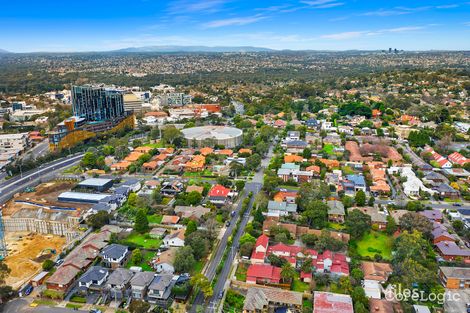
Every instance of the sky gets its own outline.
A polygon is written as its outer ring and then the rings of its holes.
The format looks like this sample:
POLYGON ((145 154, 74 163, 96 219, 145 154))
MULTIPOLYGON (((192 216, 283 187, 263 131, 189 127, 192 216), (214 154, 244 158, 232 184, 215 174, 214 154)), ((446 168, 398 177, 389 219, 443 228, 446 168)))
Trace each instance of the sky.
POLYGON ((251 46, 264 47, 275 49, 311 50, 381 50, 391 48, 410 50, 470 50, 470 0, 457 1, 433 0, 410 0, 406 1, 388 0, 207 0, 82 0, 78 1, 26 0, 4 1, 0 11, 0 48, 13 52, 51 51, 58 52, 103 51, 132 47, 159 45, 251 46))

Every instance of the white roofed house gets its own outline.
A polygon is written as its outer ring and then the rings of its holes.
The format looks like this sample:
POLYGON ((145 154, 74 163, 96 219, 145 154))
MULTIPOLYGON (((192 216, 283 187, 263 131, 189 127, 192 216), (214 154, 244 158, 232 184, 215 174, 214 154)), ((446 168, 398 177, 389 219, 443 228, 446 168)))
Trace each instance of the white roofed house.
POLYGON ((184 236, 185 230, 186 229, 178 229, 180 230, 175 230, 166 236, 163 240, 163 242, 164 246, 169 247, 182 247, 184 246, 185 234, 184 236))
POLYGON ((293 203, 281 202, 273 201, 269 201, 268 204, 268 210, 267 215, 270 216, 286 216, 290 214, 294 214, 297 213, 297 204, 293 203))
POLYGON ((79 278, 78 283, 79 288, 86 291, 91 290, 101 290, 106 280, 109 275, 109 269, 99 266, 92 266, 79 278))

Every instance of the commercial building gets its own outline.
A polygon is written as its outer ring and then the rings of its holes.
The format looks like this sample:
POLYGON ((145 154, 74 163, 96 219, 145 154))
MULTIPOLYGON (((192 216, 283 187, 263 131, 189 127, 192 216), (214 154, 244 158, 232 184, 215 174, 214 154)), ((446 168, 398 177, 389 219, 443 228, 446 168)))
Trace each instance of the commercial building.
POLYGON ((22 133, 18 134, 0 134, 0 150, 7 150, 24 151, 29 145, 29 138, 28 133, 22 133))
POLYGON ((183 129, 182 132, 184 136, 187 141, 188 146, 193 147, 202 147, 219 145, 220 146, 224 146, 226 148, 233 148, 240 145, 242 143, 242 139, 243 131, 237 128, 222 126, 203 126, 199 127, 195 127, 183 129))
POLYGON ((74 116, 58 124, 57 128, 49 134, 49 144, 52 151, 70 148, 81 142, 96 136, 98 133, 109 132, 115 132, 129 128, 134 128, 135 124, 135 118, 132 112, 125 112, 124 105, 123 92, 119 90, 97 86, 86 85, 84 86, 72 86, 72 107, 74 116))
POLYGON ((135 94, 130 92, 123 95, 124 107, 124 111, 141 112, 143 109, 143 104, 144 102, 141 97, 139 97, 135 94))
POLYGON ((90 178, 92 179, 87 179, 81 182, 77 185, 78 188, 83 189, 87 189, 95 191, 102 192, 108 190, 113 184, 113 180, 111 179, 95 178, 90 178))
POLYGON ((124 106, 123 91, 110 88, 106 88, 99 86, 86 85, 82 86, 72 86, 72 107, 74 116, 85 118, 88 121, 106 121, 121 117, 124 115, 124 106))

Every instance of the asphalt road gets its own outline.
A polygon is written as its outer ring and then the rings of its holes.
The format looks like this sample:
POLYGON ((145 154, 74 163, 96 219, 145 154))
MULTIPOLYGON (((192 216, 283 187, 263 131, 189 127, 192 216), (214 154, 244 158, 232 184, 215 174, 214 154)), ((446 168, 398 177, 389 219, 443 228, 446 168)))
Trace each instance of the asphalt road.
POLYGON ((0 183, 0 204, 2 204, 9 200, 14 194, 23 190, 27 187, 33 186, 37 184, 40 180, 42 178, 59 173, 68 167, 78 164, 84 155, 81 153, 74 155, 70 156, 48 163, 33 170, 23 173, 23 175, 17 176, 8 180, 4 181, 0 183))
MULTIPOLYGON (((248 208, 245 213, 241 218, 241 222, 237 232, 233 238, 231 247, 223 268, 220 273, 216 284, 213 290, 213 297, 209 300, 209 305, 205 308, 206 312, 213 312, 219 300, 218 296, 220 292, 224 291, 224 287, 230 271, 237 249, 239 245, 239 241, 244 232, 245 227, 249 220, 254 200, 254 196, 260 191, 263 185, 264 170, 267 166, 273 154, 273 148, 271 145, 269 152, 262 160, 261 165, 261 169, 255 173, 252 182, 248 182, 245 186, 245 192, 241 198, 236 209, 236 213, 234 217, 232 217, 230 226, 227 229, 218 247, 216 254, 211 261, 206 272, 206 277, 211 281, 215 277, 217 267, 220 263, 226 248, 228 239, 232 234, 237 222, 240 217, 240 212, 243 201, 251 191, 253 193, 248 208)), ((198 306, 204 305, 204 297, 201 291, 199 292, 190 310, 191 313, 195 313, 198 306)))

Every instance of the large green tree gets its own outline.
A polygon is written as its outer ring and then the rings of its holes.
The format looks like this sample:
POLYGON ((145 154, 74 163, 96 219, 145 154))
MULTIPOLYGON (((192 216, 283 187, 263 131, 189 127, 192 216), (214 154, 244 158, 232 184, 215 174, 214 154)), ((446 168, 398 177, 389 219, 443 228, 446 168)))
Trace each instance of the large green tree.
POLYGON ((139 209, 137 212, 135 217, 134 228, 135 231, 142 234, 148 232, 149 230, 149 224, 147 218, 146 213, 144 209, 139 209))
POLYGON ((365 214, 358 209, 353 209, 346 217, 345 224, 346 228, 353 239, 358 239, 362 237, 366 233, 370 230, 371 226, 371 218, 369 215, 365 214))

